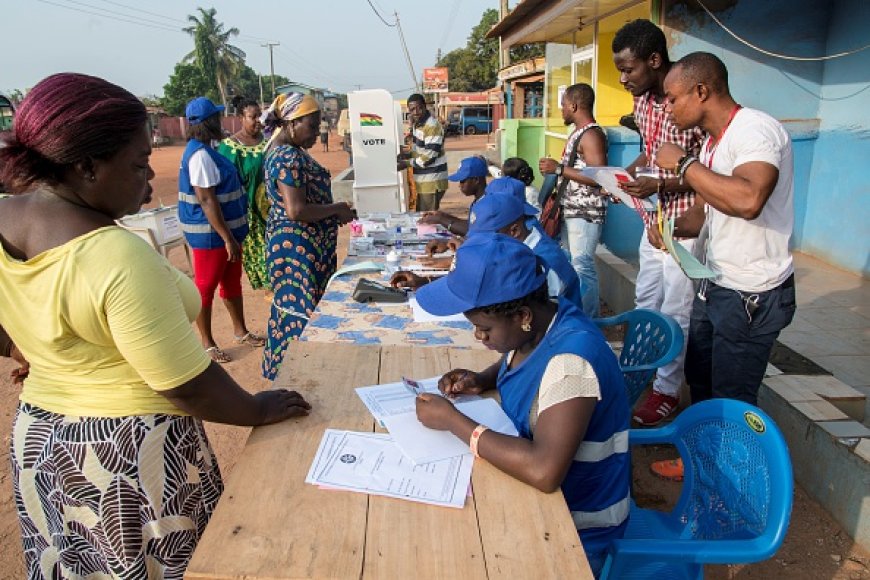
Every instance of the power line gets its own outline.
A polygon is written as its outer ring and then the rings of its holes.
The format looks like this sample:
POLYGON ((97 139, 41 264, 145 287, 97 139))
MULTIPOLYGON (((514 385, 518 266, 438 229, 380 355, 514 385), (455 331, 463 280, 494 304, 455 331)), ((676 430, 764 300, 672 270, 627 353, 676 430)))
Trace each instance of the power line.
POLYGON ((405 41, 399 18, 398 13, 394 12, 395 21, 399 37, 412 79, 419 93, 419 82, 416 76, 415 69, 412 63, 410 54, 405 41))
MULTIPOLYGON (((64 8, 70 10, 118 21, 136 25, 160 30, 176 32, 184 32, 179 28, 172 27, 161 23, 148 24, 138 20, 131 20, 125 18, 78 8, 69 5, 47 0, 36 0, 39 2, 64 8)), ((106 10, 101 8, 96 8, 99 10, 106 10)))
POLYGON ((368 4, 372 10, 383 23, 385 25, 389 27, 397 27, 398 23, 398 20, 392 24, 386 21, 382 15, 378 11, 372 3, 371 0, 367 0, 368 4))
POLYGON ((110 0, 99 0, 99 1, 110 4, 129 9, 138 12, 155 16, 178 23, 186 23, 184 20, 145 10, 132 6, 118 2, 110 0))
POLYGON ((453 23, 455 19, 458 14, 458 9, 460 4, 459 0, 454 0, 450 11, 445 29, 440 41, 438 45, 439 50, 443 49, 446 42, 447 37, 452 28, 453 23))
POLYGON ((740 37, 721 22, 700 0, 696 0, 703 10, 710 16, 712 20, 726 32, 741 43, 763 54, 773 57, 787 60, 798 61, 823 61, 846 56, 857 53, 870 48, 870 44, 857 48, 830 55, 815 57, 802 57, 787 55, 766 50, 755 45, 740 37))

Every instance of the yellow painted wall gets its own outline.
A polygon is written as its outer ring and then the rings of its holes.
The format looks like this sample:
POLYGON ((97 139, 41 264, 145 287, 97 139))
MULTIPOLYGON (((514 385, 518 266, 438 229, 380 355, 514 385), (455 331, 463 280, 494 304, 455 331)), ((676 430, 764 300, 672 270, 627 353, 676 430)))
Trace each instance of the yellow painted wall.
POLYGON ((615 33, 599 33, 597 82, 596 91, 596 119, 602 126, 616 126, 621 116, 632 113, 633 101, 631 95, 619 82, 619 74, 613 62, 611 46, 615 33))

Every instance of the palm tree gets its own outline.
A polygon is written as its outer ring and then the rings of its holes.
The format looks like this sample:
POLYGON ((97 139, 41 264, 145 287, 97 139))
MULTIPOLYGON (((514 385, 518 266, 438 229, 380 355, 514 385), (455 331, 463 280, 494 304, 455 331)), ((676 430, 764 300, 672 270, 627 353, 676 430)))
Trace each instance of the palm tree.
POLYGON ((217 86, 222 102, 226 106, 227 102, 226 87, 229 80, 235 77, 244 64, 245 52, 229 43, 230 38, 239 35, 239 30, 234 27, 224 31, 224 24, 216 20, 216 11, 213 7, 208 9, 198 8, 200 15, 199 19, 196 15, 188 15, 188 20, 193 25, 183 29, 194 38, 195 49, 183 58, 183 62, 195 62, 211 86, 217 86))

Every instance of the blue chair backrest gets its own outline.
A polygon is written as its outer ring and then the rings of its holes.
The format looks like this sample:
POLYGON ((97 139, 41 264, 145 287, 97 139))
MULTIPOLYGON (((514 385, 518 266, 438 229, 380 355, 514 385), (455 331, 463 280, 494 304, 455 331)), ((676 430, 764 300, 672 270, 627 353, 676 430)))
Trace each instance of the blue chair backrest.
POLYGON ((619 358, 619 363, 624 375, 630 405, 634 405, 657 369, 675 359, 683 349, 684 339, 682 330, 673 318, 656 311, 645 309, 636 309, 608 318, 594 320, 599 327, 612 326, 626 324, 623 348, 619 358))
POLYGON ((675 443, 684 461, 684 482, 681 497, 673 513, 686 527, 682 537, 698 540, 737 540, 764 537, 767 542, 756 542, 755 546, 764 546, 763 551, 754 555, 752 560, 736 558, 730 561, 758 561, 770 557, 784 540, 790 516, 793 492, 792 467, 784 437, 772 419, 758 408, 743 402, 729 399, 715 399, 692 405, 672 423, 677 432, 675 443))

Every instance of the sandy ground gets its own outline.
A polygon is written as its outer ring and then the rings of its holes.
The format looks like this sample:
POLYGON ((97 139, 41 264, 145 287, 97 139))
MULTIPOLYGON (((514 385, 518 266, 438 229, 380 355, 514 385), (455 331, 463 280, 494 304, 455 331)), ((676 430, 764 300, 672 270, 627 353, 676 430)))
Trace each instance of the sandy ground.
MULTIPOLYGON (((870 554, 854 544, 851 538, 799 487, 796 491, 791 525, 783 547, 771 560, 748 566, 708 566, 707 577, 716 579, 771 578, 852 580, 870 578, 870 554)), ((8 454, 11 425, 17 403, 19 389, 12 385, 8 377, 12 366, 7 359, 0 359, 0 431, 4 439, 0 451, 0 580, 24 578, 20 536, 12 491, 8 454)), ((228 315, 219 305, 214 310, 214 333, 218 343, 235 359, 225 367, 241 385, 253 393, 267 387, 267 381, 260 376, 260 350, 232 344, 232 331, 228 315)), ((644 505, 662 507, 672 505, 679 494, 679 484, 665 482, 654 477, 648 471, 649 462, 660 457, 670 457, 668 449, 653 448, 639 450, 634 453, 634 491, 644 505)), ((151 163, 157 175, 153 182, 156 204, 159 199, 166 205, 176 204, 178 171, 182 146, 166 146, 153 152, 151 163)), ((250 429, 207 423, 207 430, 225 477, 231 475, 237 457, 244 445, 250 429)), ((245 312, 250 329, 263 332, 268 318, 268 305, 262 292, 252 290, 244 279, 245 312)), ((340 148, 338 136, 331 135, 329 153, 322 152, 319 142, 310 152, 335 175, 347 166, 347 156, 340 148)), ((451 149, 472 149, 485 147, 486 136, 450 138, 446 146, 451 149)), ((468 205, 454 186, 444 198, 444 207, 462 213, 468 205)), ((181 249, 170 252, 170 260, 182 270, 190 272, 181 249)), ((342 258, 347 244, 347 230, 343 229, 338 252, 342 258)))

